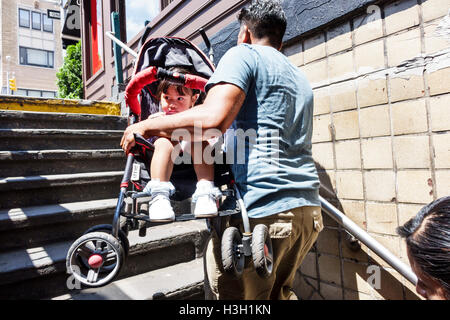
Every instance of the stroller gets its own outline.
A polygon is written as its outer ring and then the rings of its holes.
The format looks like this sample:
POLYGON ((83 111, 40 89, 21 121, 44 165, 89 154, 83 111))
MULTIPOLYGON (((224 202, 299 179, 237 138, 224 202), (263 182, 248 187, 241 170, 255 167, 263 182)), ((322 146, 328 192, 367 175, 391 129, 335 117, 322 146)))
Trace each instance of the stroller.
MULTIPOLYGON (((150 222, 148 215, 149 194, 142 191, 151 179, 149 166, 155 146, 141 136, 135 135, 135 145, 128 155, 112 225, 98 225, 89 229, 71 245, 67 253, 66 262, 67 272, 83 285, 87 287, 100 287, 112 282, 119 274, 128 254, 129 244, 127 237, 129 230, 139 230, 139 236, 145 236, 148 228, 165 222, 150 222)), ((126 101, 130 109, 129 124, 147 119, 150 115, 159 111, 159 105, 154 95, 159 80, 166 79, 193 89, 203 90, 208 78, 212 75, 214 68, 213 64, 200 49, 185 39, 169 37, 151 38, 143 44, 136 60, 134 74, 126 90, 126 101), (171 67, 181 67, 192 70, 193 74, 182 74, 169 71, 171 67)), ((221 187, 223 197, 218 202, 218 216, 206 219, 209 232, 214 230, 221 239, 222 264, 225 271, 239 277, 244 269, 245 257, 252 256, 255 269, 261 277, 269 277, 272 271, 273 254, 270 237, 266 225, 256 225, 252 233, 244 203, 227 164, 214 164, 214 184, 221 187), (241 214, 244 233, 237 228, 229 226, 230 216, 241 214)), ((171 181, 177 191, 169 198, 176 203, 189 201, 193 193, 197 179, 192 165, 182 163, 174 165, 171 181)), ((180 210, 189 211, 181 206, 174 206, 176 216, 175 221, 184 221, 196 219, 192 212, 177 212, 180 210)), ((201 30, 202 37, 212 57, 212 50, 206 34, 201 30)))

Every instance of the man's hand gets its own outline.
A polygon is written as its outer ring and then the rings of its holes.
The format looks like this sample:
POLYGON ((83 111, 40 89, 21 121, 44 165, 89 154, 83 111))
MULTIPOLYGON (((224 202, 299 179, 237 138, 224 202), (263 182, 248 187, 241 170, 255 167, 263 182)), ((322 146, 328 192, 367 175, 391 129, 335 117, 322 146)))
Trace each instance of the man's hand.
POLYGON ((125 153, 128 154, 130 150, 135 144, 135 140, 134 135, 135 133, 139 134, 143 136, 145 132, 144 127, 143 129, 142 123, 137 123, 127 127, 127 128, 124 133, 120 144, 125 153))

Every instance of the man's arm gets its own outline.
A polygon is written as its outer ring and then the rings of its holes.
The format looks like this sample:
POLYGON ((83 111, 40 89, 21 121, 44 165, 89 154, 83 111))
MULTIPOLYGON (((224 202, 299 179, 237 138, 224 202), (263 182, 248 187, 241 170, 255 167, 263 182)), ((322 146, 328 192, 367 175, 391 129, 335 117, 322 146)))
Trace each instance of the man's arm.
POLYGON ((179 129, 185 129, 189 131, 191 135, 191 140, 198 140, 200 137, 194 137, 194 128, 201 126, 201 130, 218 129, 223 133, 228 129, 237 115, 245 99, 245 93, 242 89, 235 85, 227 83, 219 83, 210 89, 203 104, 183 112, 177 114, 148 119, 128 127, 125 131, 121 141, 121 147, 127 153, 135 145, 134 137, 134 133, 140 134, 146 138, 153 136, 161 136, 170 138, 174 130, 179 129))

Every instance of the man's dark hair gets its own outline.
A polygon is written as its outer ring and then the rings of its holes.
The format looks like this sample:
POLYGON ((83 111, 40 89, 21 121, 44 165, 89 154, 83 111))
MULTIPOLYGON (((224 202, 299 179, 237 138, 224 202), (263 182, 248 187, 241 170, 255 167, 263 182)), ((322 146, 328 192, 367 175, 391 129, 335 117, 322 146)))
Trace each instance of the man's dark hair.
POLYGON ((238 19, 241 24, 244 23, 254 35, 256 38, 261 39, 267 37, 273 46, 280 47, 282 43, 282 39, 286 30, 287 22, 284 11, 279 1, 273 0, 255 0, 247 7, 242 9, 238 15, 238 19))
POLYGON ((420 210, 417 215, 408 221, 402 226, 397 228, 397 233, 402 237, 406 239, 406 243, 411 257, 417 264, 421 271, 439 282, 445 290, 446 298, 450 300, 450 195, 436 200, 427 205, 420 210))

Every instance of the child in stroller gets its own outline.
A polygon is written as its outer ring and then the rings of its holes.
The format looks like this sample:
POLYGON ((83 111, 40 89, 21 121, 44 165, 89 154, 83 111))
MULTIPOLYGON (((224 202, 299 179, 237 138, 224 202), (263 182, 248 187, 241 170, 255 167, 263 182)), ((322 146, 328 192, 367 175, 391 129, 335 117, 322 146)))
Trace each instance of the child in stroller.
MULTIPOLYGON (((174 185, 170 181, 174 164, 174 157, 177 157, 179 152, 187 152, 191 154, 194 168, 198 181, 196 186, 196 190, 192 197, 192 201, 195 205, 194 214, 195 218, 215 217, 218 213, 217 209, 218 199, 221 195, 220 190, 214 186, 214 168, 212 164, 203 163, 202 159, 197 159, 198 153, 192 151, 192 144, 184 140, 178 141, 172 141, 164 137, 151 137, 150 141, 154 146, 154 151, 150 166, 151 176, 151 180, 143 191, 151 195, 151 199, 149 205, 149 217, 151 222, 169 222, 175 220, 175 214, 170 203, 170 197, 175 191, 174 185)), ((200 98, 200 91, 196 89, 191 89, 166 79, 162 79, 159 84, 156 91, 156 97, 160 102, 160 108, 162 112, 153 116, 174 114, 192 108, 200 98)), ((169 71, 185 74, 190 74, 188 69, 177 67, 169 69, 169 71)), ((202 143, 202 152, 202 156, 207 143, 202 143)))

